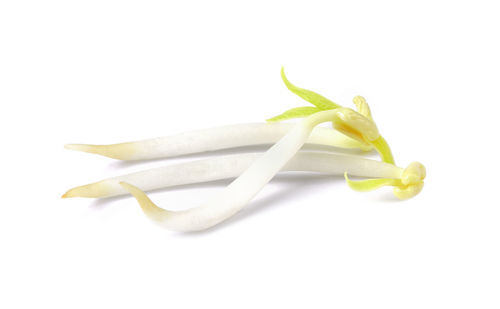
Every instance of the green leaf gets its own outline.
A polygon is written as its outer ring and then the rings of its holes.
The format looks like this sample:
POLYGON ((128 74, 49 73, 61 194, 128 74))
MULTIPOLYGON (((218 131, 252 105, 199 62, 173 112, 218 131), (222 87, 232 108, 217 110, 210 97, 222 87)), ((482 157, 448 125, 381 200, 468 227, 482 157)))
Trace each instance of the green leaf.
POLYGON ((319 108, 310 106, 305 106, 307 107, 299 107, 290 109, 279 115, 269 119, 266 120, 269 122, 275 122, 296 118, 302 118, 321 111, 319 108))
POLYGON ((286 86, 289 90, 310 103, 314 105, 321 110, 328 110, 340 107, 340 106, 326 98, 312 91, 300 88, 292 84, 287 78, 284 71, 283 66, 281 70, 281 75, 282 79, 286 86))
POLYGON ((370 191, 386 186, 402 186, 401 179, 388 179, 384 178, 378 179, 369 179, 357 181, 353 181, 349 179, 346 172, 344 176, 347 183, 350 188, 356 191, 363 192, 370 191))

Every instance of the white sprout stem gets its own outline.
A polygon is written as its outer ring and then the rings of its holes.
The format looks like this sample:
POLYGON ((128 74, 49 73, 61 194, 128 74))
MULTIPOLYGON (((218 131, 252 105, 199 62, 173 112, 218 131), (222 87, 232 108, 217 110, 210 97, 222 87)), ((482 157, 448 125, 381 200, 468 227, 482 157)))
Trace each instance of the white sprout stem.
MULTIPOLYGON (((105 145, 67 144, 64 148, 97 154, 121 160, 144 160, 171 157, 246 146, 274 144, 295 126, 295 124, 277 123, 250 123, 219 127, 182 133, 170 136, 124 143, 105 145)), ((307 144, 324 145, 345 148, 359 148, 363 150, 369 150, 370 146, 365 145, 344 135, 333 129, 317 127, 307 140, 307 144)))
MULTIPOLYGON (((129 194, 119 183, 124 182, 132 184, 146 191, 175 186, 206 182, 237 177, 245 171, 263 153, 244 153, 210 158, 156 168, 110 178, 86 185, 80 186, 69 190, 63 197, 79 197, 102 198, 129 194)), ((291 171, 312 172, 333 175, 343 175, 346 171, 349 175, 373 178, 400 178, 403 169, 391 164, 357 156, 319 152, 311 152, 299 151, 280 171, 291 171)))
POLYGON ((196 231, 209 228, 227 219, 242 209, 285 165, 297 152, 305 142, 315 126, 326 121, 330 121, 336 116, 337 110, 329 110, 313 114, 299 123, 265 153, 257 159, 237 178, 220 193, 198 207, 182 211, 168 211, 157 206, 149 199, 145 193, 138 188, 125 182, 121 183, 138 201, 146 215, 159 224, 166 228, 177 231, 196 231))

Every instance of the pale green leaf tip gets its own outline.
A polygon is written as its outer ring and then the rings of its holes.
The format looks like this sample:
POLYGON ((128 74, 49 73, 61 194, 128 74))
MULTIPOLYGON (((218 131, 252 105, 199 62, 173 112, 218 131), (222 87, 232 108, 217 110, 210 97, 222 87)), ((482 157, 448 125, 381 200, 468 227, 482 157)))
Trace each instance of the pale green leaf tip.
POLYGON ((350 188, 356 191, 361 192, 366 192, 374 190, 384 186, 388 186, 391 185, 393 186, 398 184, 398 180, 394 179, 368 179, 356 181, 353 181, 348 178, 347 172, 345 172, 344 175, 346 182, 350 188))
POLYGON ((309 90, 298 87, 291 83, 287 78, 284 71, 284 66, 281 69, 281 76, 283 81, 288 89, 292 92, 308 102, 314 105, 318 108, 322 110, 327 110, 334 109, 340 106, 326 98, 321 95, 309 90))
POLYGON ((286 120, 282 118, 282 115, 279 115, 268 119, 266 119, 266 122, 270 123, 274 123, 279 122, 284 120, 286 120))
POLYGON ((297 118, 301 118, 309 116, 320 111, 322 111, 321 110, 315 107, 310 106, 306 106, 304 107, 299 107, 290 109, 279 115, 271 118, 266 121, 271 122, 275 122, 280 121, 297 118))

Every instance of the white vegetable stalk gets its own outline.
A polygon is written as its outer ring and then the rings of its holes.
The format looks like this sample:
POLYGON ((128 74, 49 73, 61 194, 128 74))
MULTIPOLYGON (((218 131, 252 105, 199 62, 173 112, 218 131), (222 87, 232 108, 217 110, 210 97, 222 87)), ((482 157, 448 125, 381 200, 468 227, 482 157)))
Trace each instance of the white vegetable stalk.
POLYGON ((368 191, 384 186, 392 186, 396 197, 406 199, 417 195, 422 189, 426 172, 422 164, 414 162, 404 169, 395 166, 392 153, 386 141, 379 133, 366 100, 358 95, 353 100, 358 112, 341 106, 315 92, 295 86, 287 78, 282 68, 281 75, 284 83, 289 90, 313 105, 293 108, 267 120, 266 124, 246 124, 195 131, 161 138, 110 145, 88 145, 78 144, 66 145, 67 149, 83 151, 122 160, 142 160, 176 156, 244 146, 270 144, 277 142, 266 153, 228 156, 164 167, 108 179, 69 190, 63 197, 104 197, 122 194, 127 191, 135 197, 148 217, 167 228, 178 231, 195 231, 210 228, 238 212, 281 170, 311 171, 333 174, 343 173, 349 186, 356 191, 368 191), (199 207, 181 211, 170 211, 157 207, 138 186, 145 190, 162 187, 235 177, 240 175, 220 193, 199 207), (382 162, 350 156, 321 153, 297 153, 304 143, 367 150, 374 148, 380 155, 382 162), (308 117, 295 126, 274 122, 303 117, 308 117), (313 128, 319 124, 331 120, 334 129, 313 128), (357 181, 350 181, 348 174, 376 178, 357 181))
MULTIPOLYGON (((246 146, 274 144, 295 126, 294 124, 278 123, 251 123, 219 127, 182 133, 175 135, 139 141, 105 145, 71 144, 65 146, 66 149, 75 150, 97 154, 120 160, 144 160, 177 156, 246 146)), ((352 139, 333 129, 317 127, 305 143, 310 144, 332 146, 344 148, 358 148, 366 151, 372 148, 366 144, 352 139)))
POLYGON ((149 199, 145 193, 138 188, 125 182, 120 184, 137 199, 146 215, 156 222, 169 229, 177 231, 196 231, 209 228, 232 216, 240 210, 273 178, 298 151, 306 141, 315 126, 326 121, 333 121, 337 129, 359 139, 374 145, 382 155, 388 157, 387 150, 391 159, 390 150, 371 120, 348 108, 339 108, 332 110, 318 112, 306 118, 298 124, 265 153, 256 160, 236 179, 218 195, 210 199, 201 206, 183 211, 169 211, 158 207, 149 199))
MULTIPOLYGON (((245 153, 198 160, 179 164, 156 168, 102 180, 94 183, 73 188, 67 191, 63 196, 64 198, 75 197, 101 198, 121 195, 129 193, 118 183, 123 182, 131 183, 145 191, 174 186, 206 182, 237 177, 241 174, 257 159, 262 156, 262 153, 245 153)), ((349 175, 373 178, 386 178, 397 179, 401 178, 403 169, 391 164, 357 156, 317 152, 306 152, 300 151, 280 171, 296 171, 313 172, 334 175, 343 175, 346 171, 349 175)))

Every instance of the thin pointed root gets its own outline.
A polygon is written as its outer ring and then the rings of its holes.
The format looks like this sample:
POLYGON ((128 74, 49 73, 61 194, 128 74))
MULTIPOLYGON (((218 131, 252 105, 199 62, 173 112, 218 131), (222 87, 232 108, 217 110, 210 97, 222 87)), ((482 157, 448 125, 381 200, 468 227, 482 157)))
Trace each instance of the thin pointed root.
POLYGON ((108 157, 120 160, 134 160, 137 147, 136 143, 131 142, 127 142, 129 143, 124 143, 108 145, 102 145, 80 144, 69 144, 65 145, 65 149, 97 154, 108 157))
POLYGON ((136 187, 132 185, 125 182, 120 182, 119 184, 132 195, 135 197, 141 208, 146 216, 152 220, 158 222, 162 222, 172 213, 169 211, 161 208, 155 205, 143 191, 136 187))

